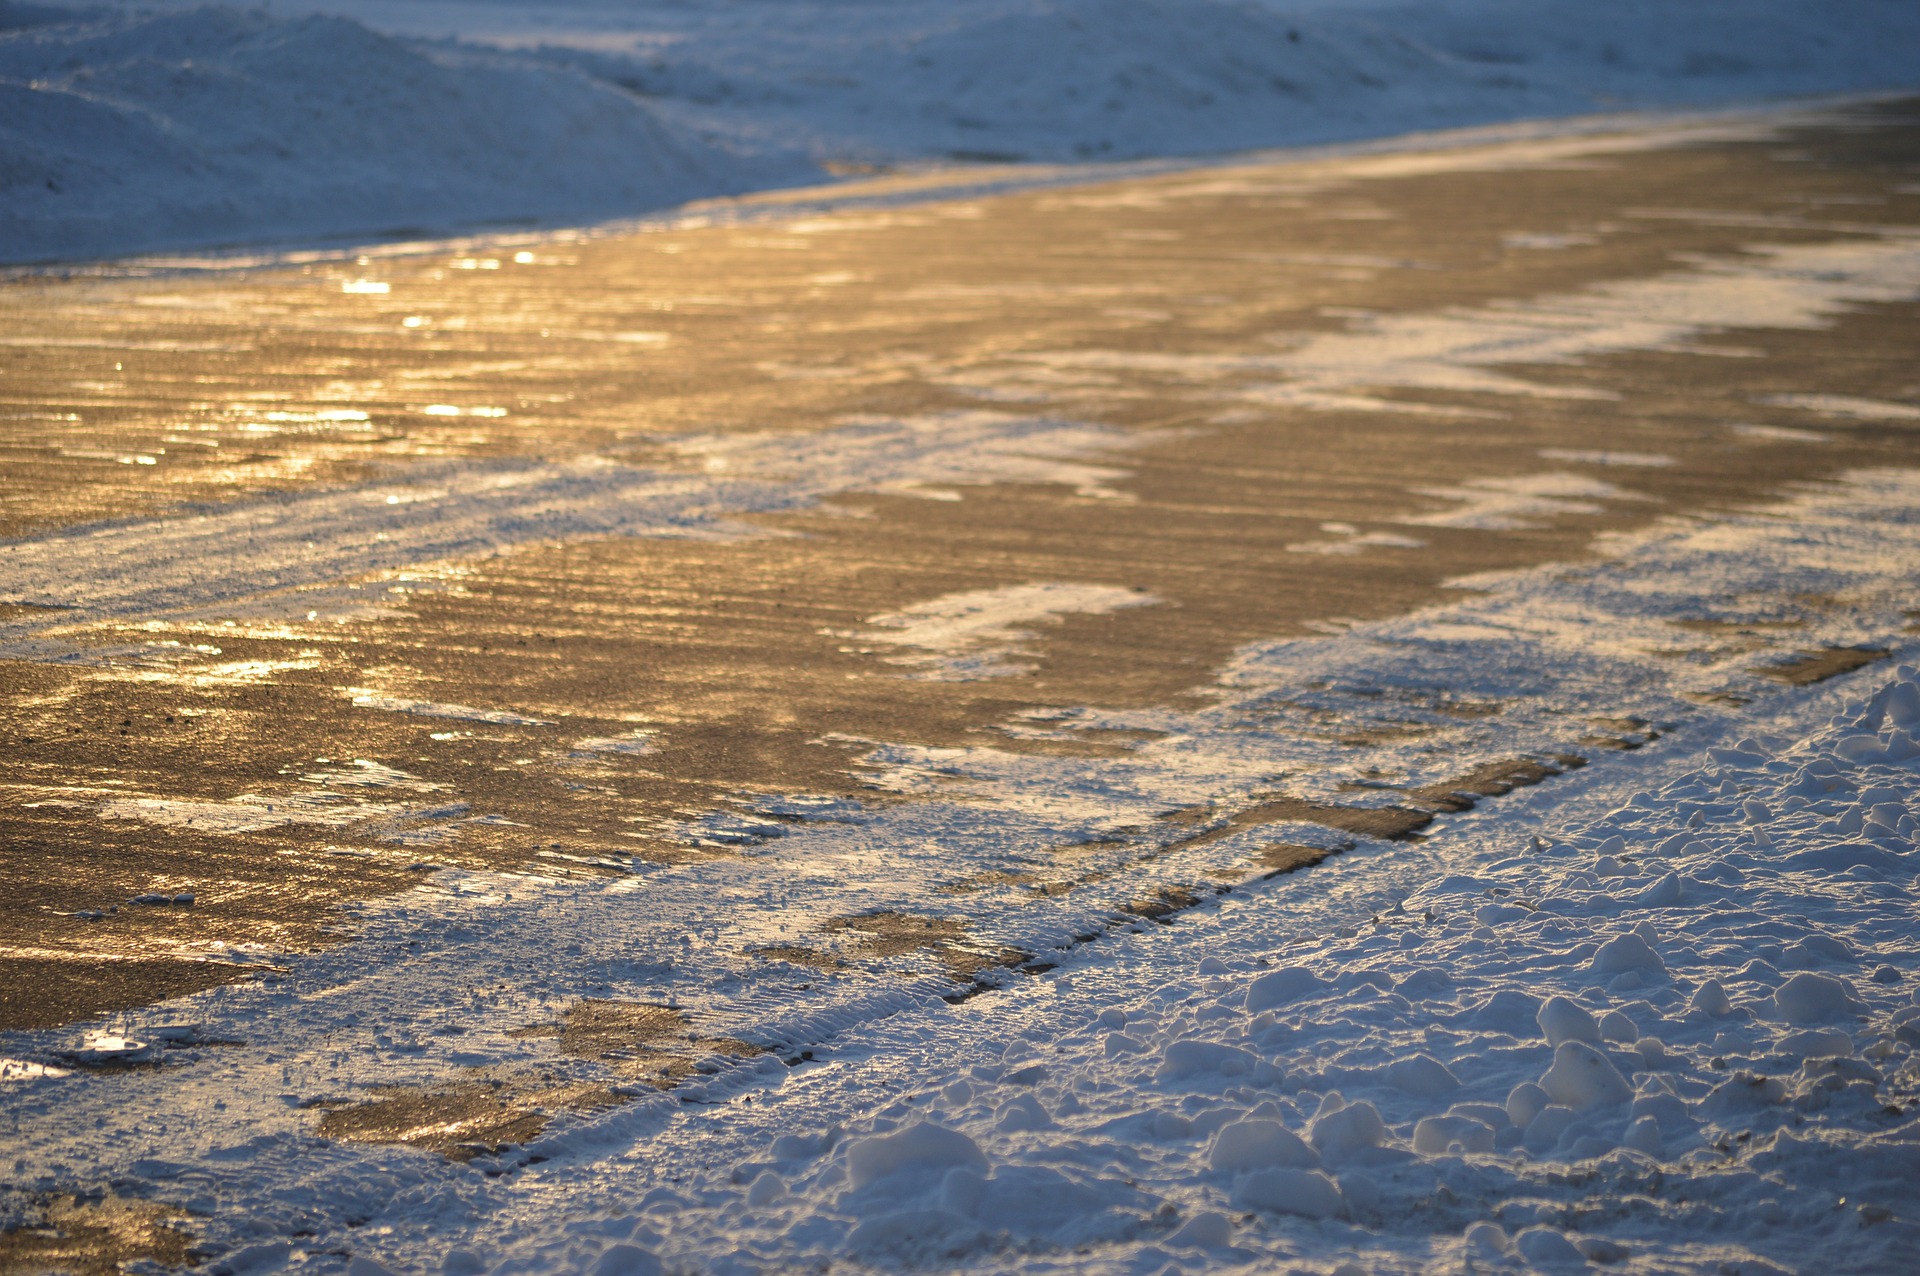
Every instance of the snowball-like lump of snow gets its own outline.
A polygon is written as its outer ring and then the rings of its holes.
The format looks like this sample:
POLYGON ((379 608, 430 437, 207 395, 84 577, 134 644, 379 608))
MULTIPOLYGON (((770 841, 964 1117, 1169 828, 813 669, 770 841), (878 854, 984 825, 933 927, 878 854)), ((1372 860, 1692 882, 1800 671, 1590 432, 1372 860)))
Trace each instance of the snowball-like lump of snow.
POLYGON ((1629 1017, 1619 1011, 1608 1011, 1600 1020, 1600 1030, 1602 1038, 1609 1041, 1631 1044, 1639 1039, 1639 1033, 1637 1027, 1629 1017))
POLYGON ((591 1269, 592 1276, 659 1276, 663 1269, 659 1259, 651 1253, 635 1245, 622 1243, 614 1245, 605 1251, 591 1269))
POLYGON ((1652 1157, 1660 1157, 1664 1149, 1664 1141, 1658 1121, 1650 1115, 1636 1118, 1629 1127, 1623 1139, 1624 1146, 1652 1157))
POLYGON ((1165 1048, 1158 1078, 1164 1080, 1201 1073, 1216 1073, 1229 1076, 1237 1076, 1249 1074, 1259 1062, 1258 1056, 1240 1048, 1204 1041, 1184 1040, 1171 1043, 1165 1048))
POLYGON ((1216 1134, 1209 1155, 1209 1164, 1214 1170, 1233 1172, 1279 1166, 1315 1168, 1321 1161, 1315 1150, 1279 1122, 1266 1119, 1245 1119, 1222 1127, 1216 1134))
POLYGON ((1556 1048, 1553 1064, 1541 1078, 1539 1084, 1556 1103, 1577 1110, 1608 1104, 1625 1103, 1633 1097, 1633 1090, 1612 1063, 1586 1043, 1568 1040, 1556 1048))
POLYGON ((1790 1034, 1774 1045, 1777 1052, 1810 1060, 1846 1058, 1853 1054, 1854 1044, 1849 1033, 1836 1029, 1811 1028, 1790 1034))
POLYGON ((1461 1082, 1447 1067, 1428 1054, 1419 1054, 1393 1062, 1385 1069, 1384 1076, 1389 1084, 1406 1093, 1425 1098, 1440 1098, 1460 1088, 1461 1082))
POLYGON ((1514 1125, 1525 1129, 1552 1102, 1552 1098, 1544 1089, 1532 1082, 1524 1082, 1512 1088, 1506 1100, 1505 1107, 1509 1119, 1514 1125))
POLYGON ((1774 1006, 1779 1017, 1793 1023, 1819 1023, 1839 1019, 1858 1018, 1866 1009, 1845 982, 1833 976, 1803 971, 1792 976, 1773 995, 1774 1006))
POLYGON ((1317 1170, 1282 1167, 1254 1171, 1241 1179, 1233 1195, 1234 1204, 1244 1208, 1291 1214, 1312 1218, 1337 1217, 1345 1213, 1345 1203, 1338 1187, 1325 1173, 1317 1170))
POLYGON ((1055 1124, 1044 1106, 1032 1094, 1021 1094, 999 1108, 996 1117, 996 1129, 1004 1133, 1045 1129, 1055 1124))
POLYGON ((1245 1000, 1245 1008, 1250 1015, 1288 1004, 1303 997, 1325 990, 1330 985, 1309 969, 1302 967, 1283 967, 1262 976, 1249 985, 1245 1000))
POLYGON ((923 1122, 892 1134, 867 1138, 850 1145, 847 1156, 849 1177, 854 1188, 862 1187, 902 1171, 943 1169, 964 1166, 986 1171, 988 1160, 973 1140, 960 1132, 923 1122))
POLYGON ((1685 897, 1682 879, 1676 873, 1668 872, 1651 885, 1630 898, 1632 903, 1642 908, 1671 907, 1680 905, 1685 897))
POLYGON ((1664 961, 1645 939, 1637 934, 1629 932, 1614 937, 1602 945, 1592 958, 1591 969, 1599 974, 1620 974, 1632 971, 1665 975, 1666 971, 1664 961))
POLYGON ((1599 1024, 1592 1014, 1567 997, 1558 995, 1549 998, 1541 1007, 1536 1019, 1550 1046, 1556 1047, 1569 1040, 1597 1043, 1601 1038, 1599 1024))
POLYGON ((1480 1221, 1469 1226, 1464 1235, 1463 1240, 1468 1249, 1490 1257, 1501 1256, 1511 1252, 1512 1242, 1504 1230, 1498 1224, 1488 1221, 1480 1221))
POLYGON ((1887 751, 1880 738, 1875 734, 1859 733, 1844 737, 1833 746, 1833 753, 1850 762, 1863 765, 1881 762, 1887 760, 1887 751))
POLYGON ((1574 1109, 1564 1104, 1552 1103, 1541 1110, 1524 1132, 1523 1146, 1529 1151, 1537 1155, 1543 1155, 1553 1150, 1559 1143, 1566 1132, 1578 1119, 1574 1109))
POLYGON ((1232 1223, 1225 1215, 1215 1212, 1204 1212, 1194 1216, 1167 1238, 1167 1245, 1206 1248, 1222 1248, 1231 1244, 1233 1233, 1232 1223))
POLYGON ((1491 1153, 1495 1146, 1495 1131, 1483 1122, 1464 1116, 1445 1115, 1422 1118, 1416 1125, 1413 1138, 1414 1151, 1429 1156, 1444 1155, 1457 1148, 1461 1153, 1491 1153))
POLYGON ((1911 682, 1895 682, 1885 693, 1886 698, 1882 706, 1884 720, 1894 726, 1910 729, 1920 726, 1920 687, 1911 682))
POLYGON ((1364 1150, 1380 1146, 1387 1138, 1387 1128, 1377 1109, 1371 1102, 1359 1101, 1330 1107, 1325 1105, 1309 1127, 1308 1141, 1325 1159, 1338 1160, 1364 1150))
POLYGON ((1689 1009, 1710 1017, 1724 1017, 1732 1012, 1732 1004, 1724 988, 1717 979, 1708 979, 1695 991, 1689 1002, 1689 1009))
POLYGON ((747 1193, 747 1202, 749 1206, 756 1208, 764 1207, 786 1197, 788 1193, 785 1183, 775 1171, 763 1171, 754 1179, 747 1193))
POLYGON ((1539 999, 1514 989, 1509 988, 1500 990, 1472 1008, 1470 1022, 1474 1027, 1516 1036, 1523 1035, 1536 1020, 1541 1006, 1539 999))
POLYGON ((1554 1229, 1542 1226, 1528 1227, 1516 1235, 1513 1242, 1514 1248, 1531 1264, 1545 1267, 1568 1266, 1585 1266, 1586 1258, 1565 1235, 1554 1229))

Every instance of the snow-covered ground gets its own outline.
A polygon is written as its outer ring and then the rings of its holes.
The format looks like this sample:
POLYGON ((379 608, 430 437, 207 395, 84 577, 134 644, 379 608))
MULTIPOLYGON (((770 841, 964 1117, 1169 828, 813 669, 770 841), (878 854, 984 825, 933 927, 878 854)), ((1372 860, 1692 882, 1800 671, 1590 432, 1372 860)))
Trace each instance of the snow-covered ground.
POLYGON ((575 73, 474 48, 432 47, 395 40, 342 17, 280 19, 263 12, 210 8, 160 15, 72 15, 14 5, 0 16, 0 260, 28 261, 118 254, 158 247, 354 235, 377 237, 426 228, 563 218, 598 219, 809 176, 804 161, 769 154, 747 162, 664 123, 628 94, 575 73))
POLYGON ((1396 0, 918 0, 743 0, 711 5, 625 0, 558 4, 477 0, 285 0, 248 11, 172 3, 68 8, 9 1, 0 22, 0 261, 115 255, 162 247, 391 234, 509 222, 549 224, 637 214, 703 196, 810 181, 829 167, 1191 154, 1358 138, 1517 118, 1905 87, 1920 79, 1920 11, 1903 0, 1709 0, 1694 3, 1461 0, 1415 5, 1396 0))
MULTIPOLYGON (((739 853, 595 882, 442 870, 411 894, 356 909, 357 936, 323 955, 211 952, 266 976, 100 1025, 10 1035, 4 1129, 16 1190, 100 1183, 180 1209, 218 1270, 737 1272, 818 1266, 1155 1272, 1283 1263, 1318 1272, 1612 1266, 1631 1271, 1911 1270, 1920 1255, 1916 901, 1920 678, 1906 665, 1920 494, 1909 471, 1865 471, 1748 514, 1672 520, 1610 543, 1598 562, 1474 578, 1469 599, 1412 616, 1243 650, 1196 709, 1074 714, 1026 724, 1037 735, 1133 728, 1164 734, 1119 758, 869 745, 881 783, 924 800, 866 805, 768 793, 753 813, 716 814, 699 828, 739 853), (568 1019, 582 999, 684 1007, 716 1052, 677 1088, 565 1113, 517 1147, 456 1164, 427 1152, 315 1139, 326 1112, 375 1094, 462 1083, 588 1085, 608 1067, 527 1026, 568 1019), (1549 758, 1602 720, 1666 733, 1432 826, 1425 841, 1389 844, 1289 818, 1170 827, 1157 847, 1102 848, 1101 832, 1179 806, 1251 811, 1277 776, 1309 796, 1360 801, 1307 719, 1422 721, 1432 733, 1381 752, 1409 786, 1489 756, 1549 758), (827 969, 753 956, 796 935, 856 958, 867 932, 808 929, 823 908, 975 921, 948 953, 1025 949, 1055 963, 1038 975, 988 968, 967 1001, 927 952, 827 969), (1890 655, 1839 681, 1798 688, 1766 673, 1798 649, 1844 646, 1890 655), (1015 885, 1077 840, 1088 879, 1060 896, 1015 885), (1128 899, 1212 883, 1167 927, 1127 918, 1128 899), (73 1061, 136 1046, 173 1039, 162 1068, 92 1073, 73 1061), (1275 841, 1349 850, 1299 874, 1265 877, 1275 841), (1679 618, 1742 637, 1673 651, 1679 618), (1497 723, 1452 711, 1469 702, 1503 706, 1497 723)), ((958 598, 873 622, 965 665, 988 629, 1039 623, 1065 597, 958 598)), ((316 786, 405 800, 422 787, 402 772, 360 764, 302 777, 316 786)), ((458 705, 370 704, 374 711, 477 713, 458 705)), ((164 822, 179 810, 113 809, 101 817, 164 822)))

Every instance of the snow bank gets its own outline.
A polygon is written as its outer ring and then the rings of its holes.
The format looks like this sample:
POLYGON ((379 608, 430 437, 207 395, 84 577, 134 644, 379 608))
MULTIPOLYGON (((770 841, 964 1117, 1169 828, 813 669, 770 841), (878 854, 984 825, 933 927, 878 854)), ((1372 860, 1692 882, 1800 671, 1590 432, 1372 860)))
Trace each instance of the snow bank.
POLYGON ((506 221, 584 220, 636 213, 703 196, 809 181, 828 165, 1004 160, 1073 160, 1226 152, 1624 107, 1687 105, 1910 86, 1920 79, 1920 10, 1899 0, 1701 0, 1692 4, 1498 0, 1334 5, 1301 0, 947 0, 744 0, 721 8, 646 0, 566 6, 390 0, 290 0, 271 11, 184 7, 74 11, 15 4, 0 8, 0 260, 20 261, 238 241, 415 233, 506 221))
MULTIPOLYGON (((444 10, 437 29, 531 46, 670 104, 703 128, 745 139, 775 137, 826 158, 892 161, 930 157, 1061 160, 1223 151, 1332 140, 1628 105, 1663 105, 1913 85, 1920 16, 1897 0, 1710 0, 1682 5, 1641 0, 1606 5, 1512 0, 1332 4, 1303 0, 974 0, 873 5, 828 1, 802 4, 742 4, 726 18, 678 13, 664 3, 594 10, 592 21, 518 18, 515 11, 444 10)), ((338 0, 381 20, 433 23, 384 0, 338 0)))
POLYGON ((629 95, 571 71, 486 51, 405 43, 338 17, 276 18, 263 11, 204 8, 159 15, 76 15, 50 9, 0 8, 0 260, 25 261, 254 240, 383 235, 451 226, 623 215, 807 174, 807 166, 769 152, 750 165, 667 124, 629 95))

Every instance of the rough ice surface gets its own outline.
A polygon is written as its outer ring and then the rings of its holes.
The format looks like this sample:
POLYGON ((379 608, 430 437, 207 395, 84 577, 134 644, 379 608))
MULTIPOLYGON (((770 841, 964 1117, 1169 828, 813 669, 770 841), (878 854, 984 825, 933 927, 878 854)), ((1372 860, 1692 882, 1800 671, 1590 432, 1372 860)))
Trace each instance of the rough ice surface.
MULTIPOLYGON (((1221 0, 917 0, 747 0, 723 6, 637 0, 569 4, 284 0, 269 10, 124 3, 94 7, 8 3, 0 23, 0 260, 33 261, 177 248, 626 217, 710 195, 820 180, 826 166, 1089 160, 1226 152, 1629 107, 1676 106, 1905 87, 1920 79, 1920 12, 1899 0, 1632 0, 1628 2, 1221 0)), ((1550 236, 1517 247, 1564 247, 1550 236)))

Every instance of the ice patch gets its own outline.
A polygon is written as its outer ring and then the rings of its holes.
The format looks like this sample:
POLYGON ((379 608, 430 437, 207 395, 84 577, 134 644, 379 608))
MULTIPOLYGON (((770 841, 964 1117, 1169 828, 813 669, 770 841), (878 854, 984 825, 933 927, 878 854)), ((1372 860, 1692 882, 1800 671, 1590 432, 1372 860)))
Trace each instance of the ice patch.
POLYGON ((1766 442, 1802 442, 1817 443, 1829 441, 1830 435, 1816 431, 1748 423, 1729 425, 1730 431, 1739 437, 1766 442))
POLYGON ((69 1070, 50 1065, 32 1061, 7 1058, 0 1058, 0 1085, 69 1076, 69 1070))
POLYGON ((653 751, 658 745, 656 733, 649 731, 637 731, 629 735, 617 737, 589 738, 575 741, 571 748, 577 753, 592 755, 638 755, 653 751))

